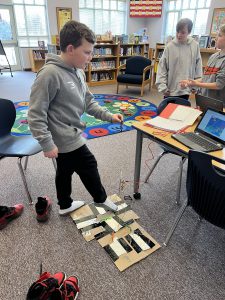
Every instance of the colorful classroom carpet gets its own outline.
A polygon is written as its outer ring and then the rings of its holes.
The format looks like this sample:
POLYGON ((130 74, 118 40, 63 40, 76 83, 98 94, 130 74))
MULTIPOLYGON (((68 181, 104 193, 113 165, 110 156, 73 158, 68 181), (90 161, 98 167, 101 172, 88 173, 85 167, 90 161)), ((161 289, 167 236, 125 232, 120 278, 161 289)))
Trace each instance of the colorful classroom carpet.
MULTIPOLYGON (((99 120, 85 113, 82 117, 82 121, 86 123, 86 129, 82 135, 88 139, 90 139, 117 133, 126 131, 132 130, 132 123, 135 121, 141 121, 149 119, 156 116, 157 111, 157 107, 153 104, 144 100, 133 97, 109 94, 94 94, 95 99, 100 105, 104 107, 113 114, 120 113, 124 115, 124 122, 122 128, 121 128, 120 124, 114 124, 99 120)), ((16 120, 12 129, 12 134, 17 135, 29 135, 30 133, 29 127, 27 123, 27 115, 29 102, 16 102, 15 105, 17 114, 16 116, 16 120)))

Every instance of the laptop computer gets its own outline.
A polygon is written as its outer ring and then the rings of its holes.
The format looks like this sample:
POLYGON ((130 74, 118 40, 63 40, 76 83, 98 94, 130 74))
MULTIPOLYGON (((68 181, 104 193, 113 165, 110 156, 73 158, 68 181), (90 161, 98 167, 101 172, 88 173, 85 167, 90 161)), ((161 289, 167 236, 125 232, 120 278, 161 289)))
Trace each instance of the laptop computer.
POLYGON ((218 111, 223 111, 223 102, 220 100, 219 100, 204 96, 200 94, 196 94, 195 96, 196 102, 196 106, 200 108, 200 110, 204 112, 209 108, 214 109, 218 111))
POLYGON ((173 138, 188 147, 192 149, 204 152, 209 152, 223 149, 225 145, 225 113, 211 109, 207 109, 197 127, 194 132, 189 132, 173 134, 172 137, 173 138))

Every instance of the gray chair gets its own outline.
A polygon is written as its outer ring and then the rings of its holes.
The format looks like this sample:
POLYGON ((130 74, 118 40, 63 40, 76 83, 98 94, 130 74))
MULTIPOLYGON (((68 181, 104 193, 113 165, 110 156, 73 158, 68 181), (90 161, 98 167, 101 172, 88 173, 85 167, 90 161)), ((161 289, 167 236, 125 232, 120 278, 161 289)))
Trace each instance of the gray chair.
POLYGON ((27 166, 27 161, 28 157, 34 155, 38 153, 42 150, 40 146, 36 140, 31 136, 15 136, 11 135, 11 129, 15 121, 16 115, 16 110, 14 105, 12 101, 5 99, 0 99, 0 159, 12 157, 17 157, 18 159, 17 163, 19 168, 20 174, 22 178, 26 193, 30 204, 32 204, 32 198, 28 189, 25 175, 24 170, 27 166), (22 158, 26 157, 25 166, 23 169, 22 162, 22 158))
MULTIPOLYGON (((191 103, 187 100, 182 98, 176 97, 167 97, 160 103, 157 109, 157 114, 159 115, 169 103, 173 103, 181 105, 190 106, 191 106, 191 103)), ((162 147, 163 151, 156 160, 153 166, 147 175, 145 179, 145 183, 147 183, 150 176, 159 162, 162 157, 166 154, 172 154, 180 156, 180 155, 171 149, 169 149, 165 147, 162 147)), ((181 159, 179 167, 179 172, 177 190, 176 201, 177 205, 179 203, 181 186, 182 177, 183 165, 186 160, 186 157, 182 156, 181 155, 181 159)))
POLYGON ((168 234, 164 243, 164 245, 167 245, 179 222, 187 206, 191 206, 195 211, 201 219, 204 219, 212 224, 221 228, 225 229, 225 174, 222 170, 216 169, 212 162, 215 161, 221 164, 225 168, 225 161, 221 159, 212 156, 206 153, 190 150, 188 157, 188 165, 186 185, 187 193, 187 198, 180 209, 172 227, 168 234))
POLYGON ((0 74, 4 74, 2 72, 2 70, 10 70, 11 76, 12 78, 13 76, 10 63, 9 62, 7 57, 3 46, 1 40, 0 41, 0 55, 4 55, 7 61, 8 65, 9 66, 4 66, 0 65, 0 74))

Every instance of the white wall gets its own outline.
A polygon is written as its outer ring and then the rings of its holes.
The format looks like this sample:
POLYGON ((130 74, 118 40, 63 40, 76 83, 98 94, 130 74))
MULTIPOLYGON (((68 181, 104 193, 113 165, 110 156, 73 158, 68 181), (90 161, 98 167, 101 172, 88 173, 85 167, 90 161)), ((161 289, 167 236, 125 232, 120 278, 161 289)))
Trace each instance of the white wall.
POLYGON ((54 35, 58 34, 57 26, 56 11, 56 7, 63 7, 72 8, 72 19, 75 20, 79 21, 79 0, 47 0, 48 13, 49 23, 50 35, 54 35))
POLYGON ((4 4, 8 5, 6 4, 12 4, 12 0, 0 0, 0 4, 6 5, 4 4))
POLYGON ((165 19, 166 1, 167 0, 164 0, 163 3, 162 14, 160 18, 148 18, 147 21, 147 25, 149 36, 149 41, 150 47, 155 48, 156 43, 158 42, 162 42, 163 30, 165 19))

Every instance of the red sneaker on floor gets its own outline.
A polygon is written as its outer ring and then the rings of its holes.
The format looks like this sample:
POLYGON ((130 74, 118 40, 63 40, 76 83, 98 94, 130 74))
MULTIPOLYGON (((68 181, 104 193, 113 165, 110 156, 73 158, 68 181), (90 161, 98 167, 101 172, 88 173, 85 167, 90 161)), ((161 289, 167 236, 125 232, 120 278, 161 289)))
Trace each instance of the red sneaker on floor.
POLYGON ((22 204, 18 204, 12 207, 2 206, 0 208, 0 230, 7 226, 8 223, 22 214, 24 207, 22 204))
POLYGON ((26 300, 45 300, 49 299, 49 298, 55 290, 60 288, 63 283, 65 279, 65 273, 61 272, 57 273, 53 275, 47 272, 44 272, 37 281, 32 284, 28 291, 27 295, 26 300))
POLYGON ((62 295, 62 299, 67 300, 72 300, 77 299, 80 290, 79 289, 79 282, 78 278, 74 276, 70 276, 64 281, 62 287, 61 286, 62 295))
POLYGON ((38 200, 36 204, 35 203, 35 208, 37 216, 36 217, 39 222, 44 222, 48 220, 52 204, 52 200, 48 197, 47 196, 43 197, 38 197, 38 200))

